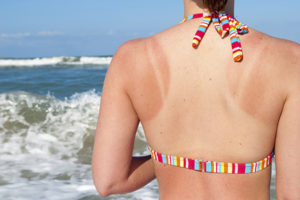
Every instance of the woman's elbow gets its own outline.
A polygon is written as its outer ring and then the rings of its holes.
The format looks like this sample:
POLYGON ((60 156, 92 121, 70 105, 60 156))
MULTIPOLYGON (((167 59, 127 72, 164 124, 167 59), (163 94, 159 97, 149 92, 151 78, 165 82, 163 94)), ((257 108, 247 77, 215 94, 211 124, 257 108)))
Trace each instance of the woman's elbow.
POLYGON ((92 176, 94 184, 95 187, 97 191, 102 197, 106 197, 112 194, 113 180, 113 178, 108 176, 108 172, 104 170, 103 171, 103 166, 100 166, 98 163, 92 162, 92 176))
POLYGON ((100 196, 105 197, 107 197, 112 194, 109 192, 109 188, 106 187, 99 184, 95 184, 96 189, 100 196))
POLYGON ((106 180, 106 178, 95 175, 93 175, 94 184, 97 191, 102 197, 106 197, 113 194, 112 190, 113 186, 113 184, 110 180, 106 180))
POLYGON ((113 194, 121 194, 122 192, 123 186, 125 181, 122 180, 118 177, 120 176, 110 175, 108 173, 104 171, 101 172, 101 170, 93 170, 93 178, 94 184, 98 192, 102 197, 106 197, 113 194))

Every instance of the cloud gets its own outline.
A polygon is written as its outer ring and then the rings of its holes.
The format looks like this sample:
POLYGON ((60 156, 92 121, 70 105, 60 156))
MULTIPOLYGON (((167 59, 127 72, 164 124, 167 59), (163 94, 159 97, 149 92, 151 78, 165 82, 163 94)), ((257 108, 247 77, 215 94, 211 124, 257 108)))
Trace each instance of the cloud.
POLYGON ((0 34, 0 38, 14 38, 12 39, 24 38, 32 36, 46 36, 44 37, 51 36, 55 36, 64 35, 64 33, 63 32, 55 31, 39 31, 41 32, 33 33, 26 32, 22 33, 2 33, 0 34))
POLYGON ((64 33, 63 32, 55 31, 41 31, 35 34, 38 36, 53 36, 64 35, 64 33))
POLYGON ((107 35, 111 35, 109 36, 114 35, 115 35, 115 32, 113 30, 109 30, 107 33, 107 35))
POLYGON ((4 33, 0 34, 0 37, 3 38, 21 38, 28 37, 32 35, 31 33, 26 32, 24 33, 11 33, 13 34, 4 33))

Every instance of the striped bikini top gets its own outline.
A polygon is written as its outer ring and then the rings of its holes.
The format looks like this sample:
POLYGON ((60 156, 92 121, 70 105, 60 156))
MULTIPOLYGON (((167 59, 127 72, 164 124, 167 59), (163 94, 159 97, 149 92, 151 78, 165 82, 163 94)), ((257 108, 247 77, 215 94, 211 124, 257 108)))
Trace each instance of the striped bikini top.
POLYGON ((247 25, 243 24, 236 19, 230 16, 232 15, 225 13, 225 11, 218 11, 220 12, 215 11, 217 12, 207 13, 202 13, 194 14, 184 18, 180 23, 182 23, 192 19, 200 18, 204 17, 203 18, 198 29, 197 30, 193 39, 192 45, 195 49, 196 48, 198 47, 207 29, 211 22, 212 21, 217 31, 221 37, 222 38, 223 38, 229 33, 232 48, 233 58, 234 61, 237 62, 241 61, 243 58, 243 54, 240 39, 238 34, 243 34, 248 33, 248 29, 247 25))
POLYGON ((151 156, 153 159, 161 163, 173 166, 204 172, 212 173, 235 174, 245 174, 257 172, 262 170, 268 167, 272 163, 272 159, 274 156, 273 152, 263 159, 256 162, 246 163, 234 163, 224 162, 210 161, 206 161, 195 159, 187 158, 176 156, 163 154, 155 151, 149 145, 148 149, 150 150, 151 156))

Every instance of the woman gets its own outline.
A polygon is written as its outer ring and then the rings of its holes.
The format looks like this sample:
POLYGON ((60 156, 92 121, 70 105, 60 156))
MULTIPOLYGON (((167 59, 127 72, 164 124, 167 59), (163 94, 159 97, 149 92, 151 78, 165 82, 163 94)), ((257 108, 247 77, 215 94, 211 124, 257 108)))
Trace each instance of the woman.
MULTIPOLYGON (((93 176, 96 188, 102 196, 133 191, 143 186, 156 177, 159 185, 160 199, 269 199, 269 190, 271 171, 270 166, 273 154, 269 154, 275 149, 276 159, 276 191, 278 199, 300 199, 300 172, 297 168, 300 164, 300 122, 300 45, 289 41, 275 38, 243 25, 244 29, 230 29, 248 34, 239 35, 242 49, 233 45, 234 41, 238 46, 238 36, 229 34, 237 38, 226 37, 221 39, 214 26, 218 26, 218 21, 208 27, 205 34, 205 28, 194 34, 201 22, 205 27, 205 19, 212 19, 213 13, 224 9, 231 28, 234 27, 234 0, 221 0, 217 1, 203 0, 184 0, 185 17, 198 13, 205 13, 194 19, 187 18, 184 22, 148 38, 138 39, 127 42, 118 49, 108 70, 104 85, 96 134, 93 158, 93 176), (131 158, 135 134, 139 121, 142 123, 153 157, 131 158), (166 157, 166 155, 172 155, 177 157, 166 157), (178 159, 174 165, 174 158, 178 159)), ((222 26, 221 35, 227 29, 222 26)))

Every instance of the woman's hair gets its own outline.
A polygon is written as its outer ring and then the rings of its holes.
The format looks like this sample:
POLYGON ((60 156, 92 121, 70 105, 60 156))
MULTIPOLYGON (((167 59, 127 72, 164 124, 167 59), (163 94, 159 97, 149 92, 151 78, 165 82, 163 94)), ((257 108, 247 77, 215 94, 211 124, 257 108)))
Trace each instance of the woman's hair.
POLYGON ((207 6, 210 11, 219 11, 223 9, 224 9, 225 5, 227 4, 227 0, 203 0, 204 5, 207 6))

